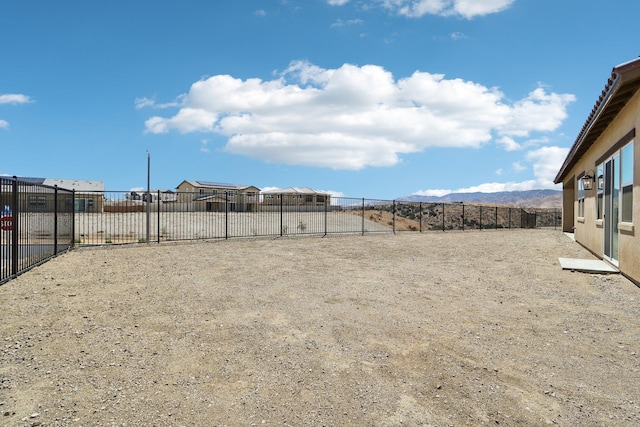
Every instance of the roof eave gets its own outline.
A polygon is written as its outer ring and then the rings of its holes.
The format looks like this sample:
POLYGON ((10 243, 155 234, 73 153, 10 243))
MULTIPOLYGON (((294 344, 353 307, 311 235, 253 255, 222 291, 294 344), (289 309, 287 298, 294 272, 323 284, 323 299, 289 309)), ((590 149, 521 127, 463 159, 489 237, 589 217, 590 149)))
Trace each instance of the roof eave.
MULTIPOLYGON (((555 178, 554 183, 561 183, 567 175, 571 168, 597 138, 587 142, 590 138, 593 130, 599 124, 601 119, 622 87, 629 83, 632 88, 637 84, 637 79, 640 78, 640 57, 612 68, 612 73, 602 93, 591 112, 568 154, 563 164, 555 178)), ((623 90, 621 98, 626 106, 623 90)), ((608 124, 605 119, 605 128, 608 124)), ((614 101, 613 106, 617 105, 614 101)))
POLYGON ((618 89, 620 82, 620 75, 616 74, 609 82, 605 91, 607 92, 600 96, 600 100, 604 99, 604 101, 597 103, 578 136, 554 180, 555 184, 561 183, 568 171, 569 167, 573 162, 577 152, 582 146, 586 138, 590 133, 596 123, 611 100, 614 94, 618 89))

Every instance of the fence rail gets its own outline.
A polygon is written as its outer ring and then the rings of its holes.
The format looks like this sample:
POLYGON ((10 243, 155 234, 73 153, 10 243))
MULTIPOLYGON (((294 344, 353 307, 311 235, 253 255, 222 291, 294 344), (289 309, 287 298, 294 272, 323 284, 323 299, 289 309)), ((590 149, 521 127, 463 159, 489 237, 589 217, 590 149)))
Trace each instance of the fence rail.
POLYGON ((67 190, 12 178, 0 178, 0 284, 68 249, 73 246, 74 206, 74 192, 67 190))
POLYGON ((119 191, 89 192, 79 193, 15 178, 0 178, 0 284, 76 245, 95 245, 156 242, 175 240, 216 239, 257 236, 324 235, 343 233, 353 234, 497 229, 559 227, 562 215, 558 209, 529 209, 472 205, 457 203, 423 203, 357 198, 329 197, 315 198, 285 194, 226 193, 205 195, 193 193, 142 193, 119 191))

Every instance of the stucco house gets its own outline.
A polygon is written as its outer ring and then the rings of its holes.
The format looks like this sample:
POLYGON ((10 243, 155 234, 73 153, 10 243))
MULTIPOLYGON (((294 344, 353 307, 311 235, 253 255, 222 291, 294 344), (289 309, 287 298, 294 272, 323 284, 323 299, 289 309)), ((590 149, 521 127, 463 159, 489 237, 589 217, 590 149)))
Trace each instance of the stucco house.
MULTIPOLYGON (((34 186, 42 186, 57 187, 61 189, 70 190, 75 190, 75 203, 74 208, 76 212, 102 212, 104 197, 104 181, 76 180, 48 178, 17 177, 23 185, 34 184, 34 186)), ((41 187, 34 187, 34 191, 30 192, 25 189, 20 190, 22 199, 20 202, 22 211, 27 212, 52 212, 54 209, 54 193, 51 191, 43 191, 41 187)), ((3 188, 0 192, 0 204, 4 205, 11 205, 10 189, 3 188)), ((64 203, 71 203, 71 198, 65 198, 64 203)))
POLYGON ((260 189, 254 186, 203 181, 184 180, 176 188, 178 193, 177 200, 180 203, 188 206, 188 210, 198 211, 223 212, 228 209, 230 211, 249 212, 253 212, 257 210, 258 196, 260 189))
POLYGON ((269 190, 261 192, 261 200, 263 204, 268 205, 299 206, 304 206, 308 207, 313 206, 322 206, 330 204, 330 194, 322 192, 306 187, 289 187, 289 188, 269 190))
POLYGON ((640 286, 640 230, 636 231, 635 224, 640 225, 640 149, 635 141, 640 123, 640 58, 615 66, 611 75, 560 169, 554 181, 563 185, 563 231, 574 233, 576 241, 599 257, 618 267, 625 276, 640 286))

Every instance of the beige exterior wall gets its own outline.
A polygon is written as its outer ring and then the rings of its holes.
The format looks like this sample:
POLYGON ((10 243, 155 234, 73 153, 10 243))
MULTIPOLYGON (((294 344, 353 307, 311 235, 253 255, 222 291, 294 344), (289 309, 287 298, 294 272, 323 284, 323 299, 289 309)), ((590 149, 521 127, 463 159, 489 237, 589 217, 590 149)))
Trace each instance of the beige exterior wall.
MULTIPOLYGON (((636 130, 634 141, 634 176, 633 199, 633 223, 621 223, 619 237, 619 267, 622 272, 637 282, 640 282, 640 149, 640 92, 637 92, 600 137, 567 174, 563 182, 566 188, 574 178, 573 205, 573 217, 575 237, 578 242, 600 257, 604 257, 604 226, 603 221, 597 219, 597 182, 593 184, 593 189, 585 191, 584 215, 579 218, 578 197, 578 182, 580 177, 589 171, 596 172, 598 168, 596 162, 609 151, 611 147, 623 138, 631 131, 636 130)), ((565 204, 564 209, 566 214, 570 207, 565 204)), ((565 193, 570 197, 569 192, 565 193)))

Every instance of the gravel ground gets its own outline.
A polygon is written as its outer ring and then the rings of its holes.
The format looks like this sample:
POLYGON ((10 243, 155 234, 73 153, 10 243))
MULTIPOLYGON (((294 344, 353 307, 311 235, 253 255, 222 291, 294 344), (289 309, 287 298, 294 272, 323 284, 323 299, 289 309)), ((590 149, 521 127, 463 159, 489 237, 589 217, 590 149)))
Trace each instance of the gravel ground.
POLYGON ((361 425, 370 426, 427 425, 599 425, 632 426, 640 425, 640 290, 620 275, 595 275, 562 271, 557 257, 593 257, 557 230, 513 230, 499 231, 240 239, 78 249, 63 255, 1 286, 0 424, 9 426, 174 425, 361 425))

